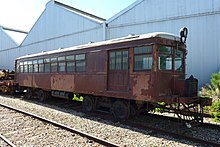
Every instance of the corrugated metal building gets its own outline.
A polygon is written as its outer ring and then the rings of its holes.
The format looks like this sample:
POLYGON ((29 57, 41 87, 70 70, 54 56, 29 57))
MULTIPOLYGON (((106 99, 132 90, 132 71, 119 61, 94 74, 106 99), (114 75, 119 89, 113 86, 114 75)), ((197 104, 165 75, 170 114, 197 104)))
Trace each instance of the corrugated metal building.
POLYGON ((8 59, 6 64, 2 63, 2 64, 10 69, 14 69, 14 60, 18 57, 24 55, 36 53, 44 51, 55 50, 53 49, 63 48, 86 43, 99 41, 103 40, 103 24, 105 20, 96 16, 74 8, 58 2, 53 0, 50 0, 47 4, 45 9, 32 28, 24 40, 18 48, 14 49, 9 49, 3 53, 11 55, 8 59), (100 33, 102 35, 96 35, 100 33))
MULTIPOLYGON (((217 39, 220 38, 220 0, 193 0, 195 1, 187 0, 182 1, 176 0, 137 0, 136 2, 106 21, 103 19, 66 5, 53 0, 51 0, 46 6, 44 11, 18 49, 13 48, 13 49, 5 51, 6 54, 10 55, 7 63, 7 67, 13 69, 13 63, 15 58, 19 56, 66 47, 109 39, 130 35, 128 34, 141 34, 158 31, 170 32, 175 34, 179 34, 179 29, 185 26, 189 29, 189 33, 187 43, 189 53, 187 59, 187 76, 194 75, 199 79, 200 86, 208 82, 210 78, 211 73, 218 71, 220 66, 220 44, 217 39)), ((5 54, 0 54, 1 59, 5 54)))
MULTIPOLYGON (((11 58, 7 51, 9 49, 14 49, 18 47, 18 44, 10 37, 2 26, 0 26, 0 69, 8 69, 9 67, 8 68, 8 63, 7 63, 9 59, 10 58, 11 58)), ((14 64, 15 63, 12 63, 12 67, 14 64)))
POLYGON ((211 74, 220 70, 220 42, 218 41, 220 37, 220 0, 186 0, 182 1, 176 0, 138 0, 127 8, 123 10, 108 20, 107 19, 108 29, 108 39, 115 38, 128 35, 129 34, 140 34, 158 31, 170 32, 175 34, 179 34, 179 28, 186 26, 189 30, 187 41, 188 56, 187 59, 187 76, 190 76, 192 74, 199 79, 200 86, 208 82, 209 82, 211 74))

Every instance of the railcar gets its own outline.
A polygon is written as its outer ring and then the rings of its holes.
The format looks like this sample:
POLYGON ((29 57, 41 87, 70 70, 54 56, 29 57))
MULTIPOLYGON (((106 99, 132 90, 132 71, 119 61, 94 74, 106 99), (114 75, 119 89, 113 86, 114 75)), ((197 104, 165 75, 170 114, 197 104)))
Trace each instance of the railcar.
POLYGON ((42 101, 52 96, 64 98, 73 98, 73 93, 84 96, 83 105, 86 111, 92 111, 102 107, 107 109, 114 114, 117 119, 125 119, 143 110, 148 111, 155 107, 164 107, 180 115, 191 115, 198 120, 201 120, 201 113, 203 106, 207 104, 208 99, 197 96, 198 86, 198 80, 191 76, 186 80, 186 58, 187 52, 185 42, 187 35, 187 30, 185 27, 181 32, 181 37, 168 33, 158 32, 140 35, 130 35, 126 37, 105 41, 93 43, 91 42, 87 44, 68 48, 61 48, 56 50, 29 55, 20 57, 16 59, 16 71, 15 78, 20 87, 27 90, 26 97, 37 96, 42 101), (195 110, 199 111, 194 116, 195 110), (191 108, 194 111, 191 113, 191 108))

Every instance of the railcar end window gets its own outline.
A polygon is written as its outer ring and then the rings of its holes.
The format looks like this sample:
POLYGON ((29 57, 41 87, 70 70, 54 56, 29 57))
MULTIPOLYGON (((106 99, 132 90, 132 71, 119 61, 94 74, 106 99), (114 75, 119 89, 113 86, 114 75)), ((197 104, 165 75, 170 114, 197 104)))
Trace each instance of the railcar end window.
POLYGON ((153 61, 152 54, 152 46, 145 46, 141 47, 135 47, 134 50, 134 70, 137 71, 150 70, 152 66, 153 61))
POLYGON ((172 70, 172 48, 167 46, 160 46, 158 49, 159 54, 158 57, 158 62, 159 66, 158 64, 160 70, 172 70))
POLYGON ((183 55, 183 51, 179 50, 175 50, 175 58, 174 62, 175 66, 175 71, 183 71, 183 63, 184 65, 183 60, 184 62, 183 55))

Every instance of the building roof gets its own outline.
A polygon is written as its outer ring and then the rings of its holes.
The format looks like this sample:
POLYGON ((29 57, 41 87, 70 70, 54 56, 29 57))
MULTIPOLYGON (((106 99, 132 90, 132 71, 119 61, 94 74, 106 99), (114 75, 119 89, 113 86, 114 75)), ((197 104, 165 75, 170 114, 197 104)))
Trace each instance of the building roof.
POLYGON ((62 7, 63 8, 73 12, 79 15, 83 16, 87 18, 95 21, 101 23, 105 21, 106 21, 106 19, 99 17, 84 11, 78 9, 68 5, 62 3, 57 1, 54 1, 54 5, 55 4, 62 7))
POLYGON ((43 52, 35 54, 23 56, 16 59, 21 59, 34 57, 48 55, 58 53, 66 52, 68 51, 79 50, 91 47, 98 47, 98 46, 114 44, 122 42, 138 40, 144 39, 157 37, 162 38, 178 41, 180 41, 180 37, 177 36, 173 34, 162 32, 153 32, 155 33, 151 33, 140 35, 128 35, 130 36, 115 39, 104 41, 94 43, 90 43, 82 45, 72 47, 61 49, 59 49, 51 51, 43 52))

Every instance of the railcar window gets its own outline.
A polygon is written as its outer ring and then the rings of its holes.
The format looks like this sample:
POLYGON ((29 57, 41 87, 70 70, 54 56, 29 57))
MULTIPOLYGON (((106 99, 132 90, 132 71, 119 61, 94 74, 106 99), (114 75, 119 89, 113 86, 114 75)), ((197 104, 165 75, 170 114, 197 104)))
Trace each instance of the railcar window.
POLYGON ((57 63, 51 63, 51 72, 54 72, 52 73, 57 72, 57 63))
POLYGON ((65 62, 59 62, 58 65, 58 71, 61 72, 65 72, 66 64, 65 62))
POLYGON ((44 73, 44 64, 39 64, 39 70, 38 71, 42 73, 43 71, 44 73))
POLYGON ((110 70, 114 70, 115 68, 115 52, 110 52, 109 59, 109 68, 110 70))
POLYGON ((128 68, 128 51, 123 51, 123 55, 121 56, 123 56, 122 63, 123 67, 122 65, 124 71, 125 70, 128 68))
POLYGON ((122 57, 122 52, 121 51, 117 51, 116 54, 116 70, 121 70, 122 63, 122 59, 121 61, 122 57))
POLYGON ((44 67, 45 69, 46 74, 47 73, 50 73, 50 63, 45 63, 44 67))
POLYGON ((50 62, 50 58, 46 58, 45 60, 44 58, 44 63, 49 63, 50 62))
POLYGON ((28 72, 28 65, 26 65, 28 64, 24 65, 24 70, 23 68, 25 74, 26 73, 28 72))
POLYGON ((170 47, 164 46, 160 46, 158 49, 159 54, 158 57, 158 65, 160 70, 172 70, 172 48, 170 47))
POLYGON ((57 58, 51 58, 51 62, 57 62, 57 58))
POLYGON ((58 57, 58 61, 65 61, 65 56, 61 57, 58 57))
POLYGON ((183 51, 177 50, 175 50, 175 58, 174 62, 175 66, 175 71, 182 71, 183 69, 183 51))
POLYGON ((66 60, 69 61, 75 60, 75 56, 73 55, 69 55, 71 56, 66 56, 66 60))
POLYGON ((23 66, 23 62, 20 62, 19 65, 19 72, 21 72, 22 74, 24 67, 23 66))
POLYGON ((85 71, 86 64, 85 59, 85 54, 79 54, 81 55, 76 55, 76 61, 75 59, 76 63, 76 72, 80 72, 85 71))
POLYGON ((76 55, 76 60, 85 60, 85 54, 79 54, 81 55, 76 55))
POLYGON ((37 73, 38 71, 38 64, 34 64, 34 72, 37 73))
POLYGON ((31 73, 33 72, 33 64, 29 65, 28 66, 28 72, 31 73))
POLYGON ((150 70, 152 66, 153 61, 152 54, 152 46, 145 46, 141 47, 135 47, 134 50, 134 70, 137 71, 150 70))
POLYGON ((126 50, 121 50, 119 51, 110 51, 109 58, 109 69, 112 70, 127 70, 128 68, 128 51, 126 50))
POLYGON ((65 63, 67 64, 67 72, 71 72, 75 71, 75 62, 69 62, 65 63))
POLYGON ((33 62, 33 72, 37 73, 38 71, 38 62, 39 61, 35 60, 33 62))
POLYGON ((33 61, 27 61, 28 67, 28 71, 26 72, 32 73, 33 71, 33 61))
POLYGON ((24 66, 22 65, 20 65, 20 70, 19 70, 22 74, 24 71, 24 66))

